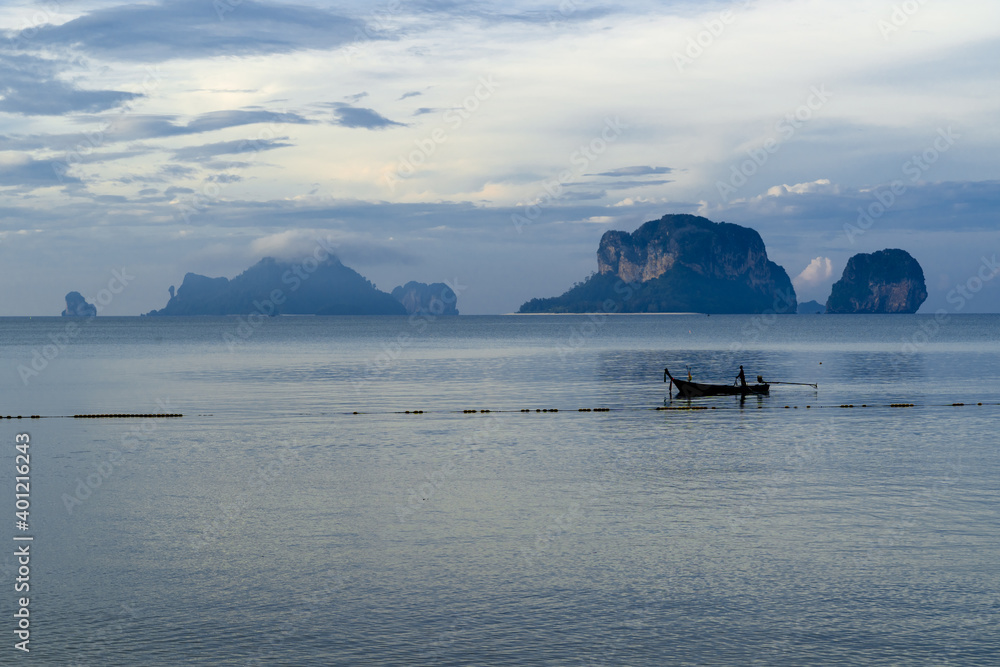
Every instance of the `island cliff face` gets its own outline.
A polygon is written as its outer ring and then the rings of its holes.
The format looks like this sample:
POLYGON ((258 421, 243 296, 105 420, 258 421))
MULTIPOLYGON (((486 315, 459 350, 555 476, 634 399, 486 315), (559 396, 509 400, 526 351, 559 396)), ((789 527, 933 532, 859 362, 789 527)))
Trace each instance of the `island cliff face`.
POLYGON ((395 299, 379 290, 360 274, 345 266, 334 256, 320 262, 310 258, 299 262, 285 262, 267 257, 231 280, 223 277, 211 278, 192 273, 186 274, 182 283, 163 309, 151 311, 148 315, 244 315, 257 312, 263 315, 298 314, 327 315, 405 315, 407 310, 395 299))
POLYGON ((763 241, 755 230, 730 223, 716 223, 702 217, 690 215, 667 215, 660 219, 645 223, 633 233, 609 231, 602 237, 598 251, 598 272, 559 297, 533 300, 523 305, 520 312, 608 312, 608 299, 618 305, 614 312, 665 312, 758 313, 763 312, 796 313, 797 305, 794 289, 784 269, 768 259, 763 241))
POLYGON ((65 296, 66 308, 62 311, 61 316, 66 317, 95 317, 97 314, 96 306, 87 302, 80 292, 72 291, 65 296))
POLYGON ((391 291, 391 296, 401 303, 406 310, 407 314, 417 314, 439 316, 454 316, 459 314, 457 307, 457 295, 449 286, 443 283, 426 284, 414 281, 410 281, 403 286, 398 286, 391 291))
POLYGON ((917 260, 904 250, 896 249, 885 249, 870 254, 860 253, 850 258, 840 280, 833 285, 826 307, 827 313, 915 313, 928 296, 923 271, 917 260))

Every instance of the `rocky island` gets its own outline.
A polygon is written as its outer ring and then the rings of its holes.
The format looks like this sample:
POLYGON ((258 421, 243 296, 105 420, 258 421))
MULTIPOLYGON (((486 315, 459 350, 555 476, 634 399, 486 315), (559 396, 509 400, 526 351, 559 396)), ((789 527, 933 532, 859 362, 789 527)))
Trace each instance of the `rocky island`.
POLYGON ((457 296, 452 288, 444 283, 437 283, 429 284, 411 281, 402 286, 398 286, 392 290, 391 296, 401 303, 410 315, 417 314, 439 316, 455 316, 459 314, 457 307, 457 296))
POLYGON ((66 308, 62 311, 61 316, 66 317, 95 317, 97 314, 96 306, 87 302, 80 292, 72 291, 65 296, 66 308))
POLYGON ((797 313, 800 314, 822 314, 826 312, 826 306, 814 300, 811 300, 806 302, 798 304, 797 313))
POLYGON ((885 249, 870 254, 860 253, 850 257, 840 280, 834 284, 826 306, 827 313, 915 313, 928 296, 922 267, 909 253, 900 249, 885 249))
POLYGON ((406 315, 405 307, 390 295, 377 289, 370 281, 344 265, 335 256, 329 255, 321 261, 309 257, 297 262, 289 262, 267 257, 231 280, 224 277, 212 278, 192 273, 186 274, 181 285, 171 297, 163 309, 151 311, 148 315, 156 316, 227 315, 245 315, 256 312, 265 315, 406 315))
POLYGON ((644 312, 755 313, 769 312, 796 313, 797 305, 794 288, 784 269, 768 259, 763 240, 755 230, 730 223, 717 223, 700 216, 676 214, 645 223, 634 232, 608 231, 602 237, 597 254, 598 271, 560 296, 531 300, 521 306, 520 313, 644 312))

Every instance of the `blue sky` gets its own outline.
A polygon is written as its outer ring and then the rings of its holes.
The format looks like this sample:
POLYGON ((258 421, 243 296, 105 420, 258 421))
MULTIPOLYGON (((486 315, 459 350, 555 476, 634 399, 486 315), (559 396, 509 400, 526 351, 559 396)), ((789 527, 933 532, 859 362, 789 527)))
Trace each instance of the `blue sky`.
POLYGON ((0 261, 4 286, 0 315, 57 315, 69 290, 95 295, 124 268, 130 279, 101 314, 132 315, 161 307, 186 272, 232 277, 266 254, 289 258, 308 252, 320 238, 336 245, 343 261, 387 291, 410 280, 456 282, 463 314, 513 312, 524 300, 558 294, 596 269, 598 239, 609 229, 631 230, 666 213, 692 213, 756 228, 773 258, 794 278, 800 299, 824 300, 852 254, 899 246, 923 265, 930 295, 921 312, 999 312, 1000 283, 983 271, 1000 251, 1000 85, 1000 5, 994 2, 740 0, 734 3, 646 2, 618 4, 572 0, 543 4, 389 0, 381 3, 248 0, 56 1, 7 5, 0 20, 0 261), (952 289, 978 287, 958 308, 952 289))

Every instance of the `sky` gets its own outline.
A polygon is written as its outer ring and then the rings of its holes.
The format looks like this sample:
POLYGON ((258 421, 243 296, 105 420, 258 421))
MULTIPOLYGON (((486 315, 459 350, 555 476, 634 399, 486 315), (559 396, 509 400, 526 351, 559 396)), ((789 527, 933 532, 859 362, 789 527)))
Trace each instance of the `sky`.
POLYGON ((507 313, 534 297, 555 296, 596 270, 596 250, 604 231, 628 230, 669 213, 689 213, 752 227, 762 235, 770 257, 792 277, 800 300, 825 301, 851 255, 886 248, 905 248, 923 265, 929 296, 920 312, 999 312, 1000 196, 1000 3, 985 0, 656 2, 612 3, 584 0, 503 3, 391 0, 378 3, 256 0, 49 0, 4 4, 0 27, 0 315, 57 315, 72 289, 93 300, 103 293, 101 315, 135 315, 162 307, 187 272, 233 277, 266 255, 292 260, 323 244, 385 291, 411 280, 453 284, 462 314, 507 313))

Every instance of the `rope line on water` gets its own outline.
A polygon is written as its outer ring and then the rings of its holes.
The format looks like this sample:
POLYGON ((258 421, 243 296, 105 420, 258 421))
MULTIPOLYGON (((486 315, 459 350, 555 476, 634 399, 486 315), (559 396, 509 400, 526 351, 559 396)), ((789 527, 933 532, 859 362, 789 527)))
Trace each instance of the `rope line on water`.
POLYGON ((10 415, 4 416, 0 415, 0 419, 56 419, 96 419, 119 418, 179 418, 184 416, 179 413, 174 414, 158 413, 110 413, 108 414, 86 414, 64 415, 31 415, 27 416, 21 415, 10 415))
MULTIPOLYGON (((998 407, 1000 403, 967 403, 961 402, 937 404, 932 403, 922 404, 896 402, 890 403, 824 405, 765 405, 758 403, 754 406, 740 405, 700 405, 694 404, 655 406, 630 406, 563 409, 558 408, 506 409, 387 410, 340 412, 330 414, 349 415, 387 415, 462 414, 469 415, 500 414, 610 413, 615 412, 695 411, 718 410, 724 411, 754 409, 797 409, 802 408, 812 410, 869 408, 935 408, 958 407, 998 407)), ((0 415, 0 420, 43 419, 148 419, 179 418, 185 416, 180 413, 103 413, 97 414, 54 415, 0 415)), ((317 413, 303 413, 295 416, 305 417, 317 416, 317 413)))

